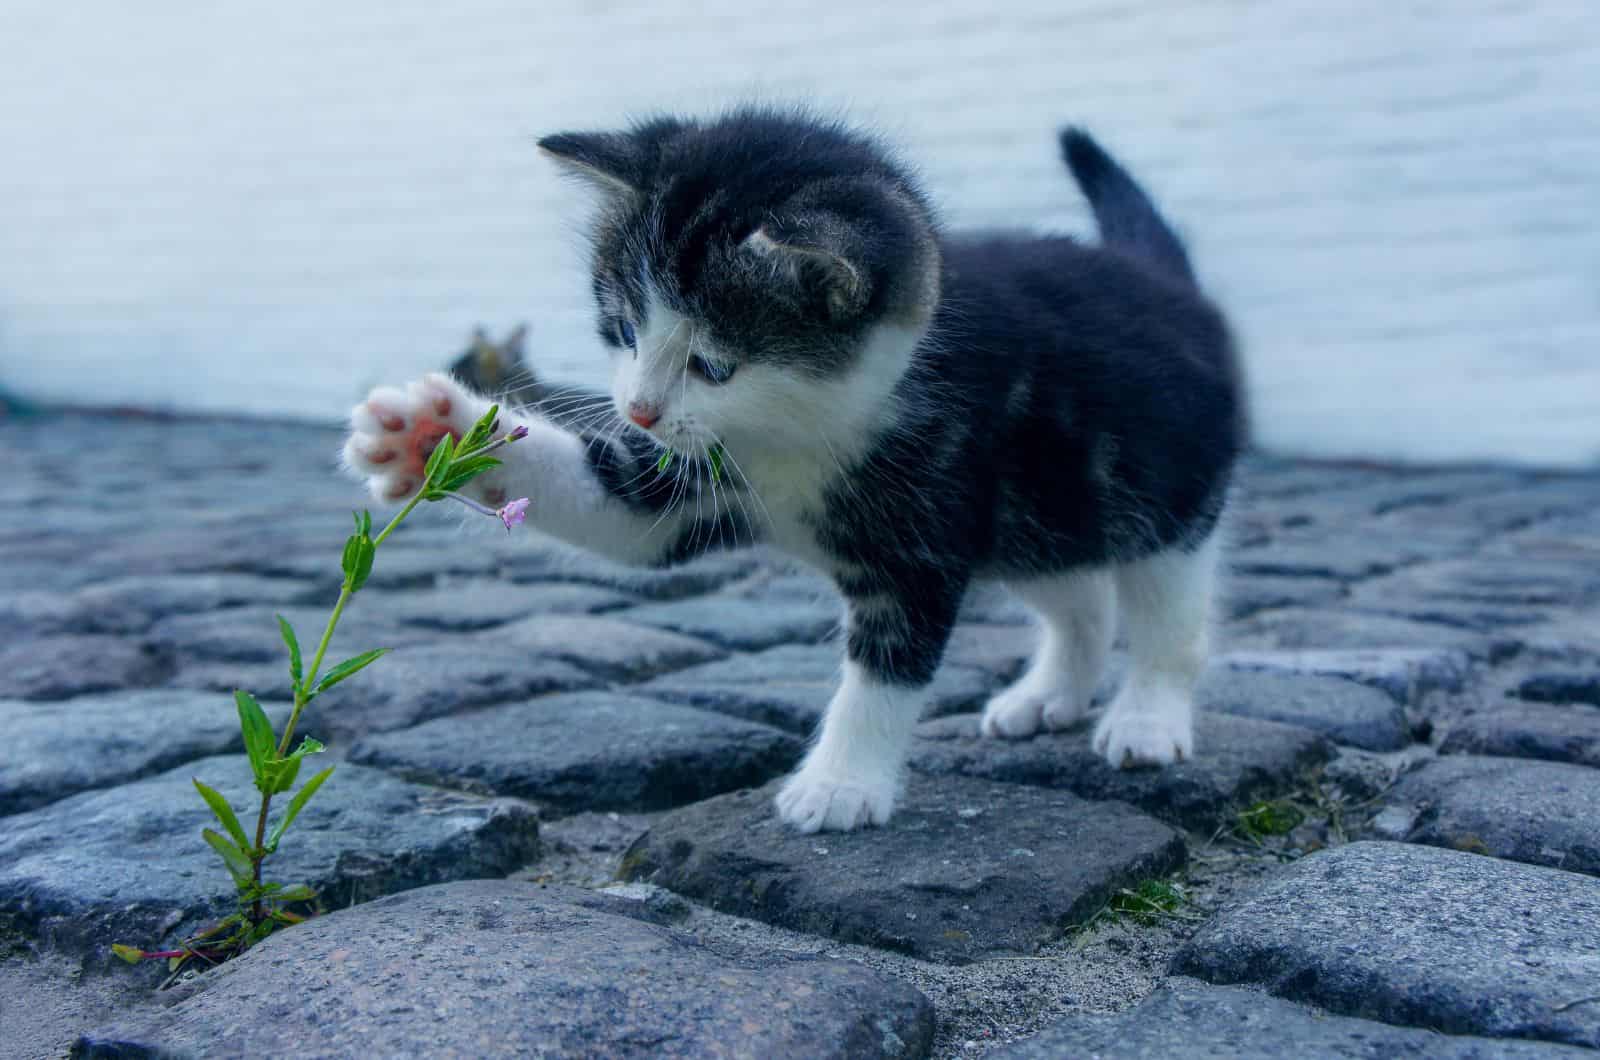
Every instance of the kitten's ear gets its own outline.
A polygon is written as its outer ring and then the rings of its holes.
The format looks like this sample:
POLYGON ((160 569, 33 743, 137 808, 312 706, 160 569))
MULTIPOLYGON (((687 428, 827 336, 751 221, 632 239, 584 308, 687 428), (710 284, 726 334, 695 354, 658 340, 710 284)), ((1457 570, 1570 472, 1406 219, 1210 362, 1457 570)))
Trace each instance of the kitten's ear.
POLYGON ((514 358, 520 359, 524 354, 524 346, 529 327, 523 322, 517 326, 506 338, 502 344, 502 349, 514 358))
POLYGON ((541 138, 537 144, 542 151, 563 166, 566 171, 611 194, 631 197, 642 191, 645 154, 641 143, 633 136, 621 133, 561 133, 541 138))
POLYGON ((776 265, 780 278, 796 286, 805 300, 822 308, 830 320, 839 323, 852 319, 866 308, 871 295, 871 282, 865 268, 851 260, 848 249, 853 241, 846 225, 814 216, 803 223, 774 222, 758 227, 742 242, 743 249, 776 265))

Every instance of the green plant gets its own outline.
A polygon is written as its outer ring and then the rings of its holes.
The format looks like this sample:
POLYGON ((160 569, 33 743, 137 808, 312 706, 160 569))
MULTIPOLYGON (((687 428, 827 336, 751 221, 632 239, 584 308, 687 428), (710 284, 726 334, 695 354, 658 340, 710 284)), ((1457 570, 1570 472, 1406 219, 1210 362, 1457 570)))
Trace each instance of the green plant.
POLYGON ((1258 802, 1236 814, 1235 831, 1242 839, 1256 843, 1266 838, 1287 835, 1306 820, 1306 814, 1298 805, 1286 799, 1258 802))
POLYGON ((1136 887, 1119 889, 1108 905, 1109 911, 1115 915, 1132 919, 1143 925, 1150 925, 1164 919, 1178 916, 1182 907, 1188 903, 1188 898, 1176 884, 1160 880, 1151 879, 1140 882, 1136 887))
MULTIPOLYGON (((709 466, 710 474, 713 482, 718 483, 722 479, 724 463, 724 447, 720 444, 714 444, 706 451, 706 459, 709 466)), ((671 448, 663 448, 656 464, 657 473, 664 473, 672 466, 676 459, 676 454, 671 448)))
POLYGON ((282 927, 306 919, 291 907, 312 905, 317 895, 305 884, 286 885, 262 879, 263 863, 277 850, 291 824, 334 771, 333 766, 320 771, 299 787, 269 831, 273 798, 293 789, 305 759, 326 749, 321 742, 306 736, 290 751, 298 722, 307 704, 380 659, 389 649, 368 650, 322 670, 329 644, 348 603, 369 579, 379 547, 422 501, 456 500, 479 512, 498 517, 509 530, 523 521, 529 501, 524 497, 492 510, 456 492, 471 480, 501 464, 490 453, 527 435, 523 426, 496 440, 498 409, 496 405, 459 441, 449 433, 442 437, 425 464, 423 485, 374 538, 370 511, 355 514, 355 531, 346 539, 341 562, 342 588, 307 667, 295 629, 280 615, 277 619, 287 653, 294 703, 281 733, 275 733, 271 720, 254 696, 242 690, 233 694, 244 745, 260 800, 252 837, 224 795, 195 778, 194 786, 223 830, 202 829, 202 839, 219 855, 236 888, 236 911, 170 950, 146 950, 120 944, 112 946, 116 955, 131 963, 166 958, 173 973, 195 958, 214 964, 239 954, 282 927))

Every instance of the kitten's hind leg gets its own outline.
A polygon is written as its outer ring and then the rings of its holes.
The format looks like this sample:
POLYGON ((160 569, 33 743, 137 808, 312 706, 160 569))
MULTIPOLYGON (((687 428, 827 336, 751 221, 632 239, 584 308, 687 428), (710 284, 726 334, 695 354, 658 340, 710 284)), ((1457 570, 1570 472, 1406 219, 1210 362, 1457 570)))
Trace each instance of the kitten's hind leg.
POLYGON ((1193 693, 1207 659, 1211 607, 1219 551, 1216 533, 1194 549, 1174 548, 1116 568, 1116 583, 1132 660, 1127 682, 1095 727, 1093 745, 1115 767, 1171 763, 1193 757, 1193 693))
POLYGON ((1040 639, 1027 670, 1015 683, 989 700, 980 726, 984 736, 1018 738, 1033 736, 1042 728, 1059 729, 1070 726, 1086 714, 1103 672, 1115 631, 1115 590, 1109 570, 1087 570, 1048 578, 1008 584, 1008 588, 1031 607, 1040 618, 1040 639))

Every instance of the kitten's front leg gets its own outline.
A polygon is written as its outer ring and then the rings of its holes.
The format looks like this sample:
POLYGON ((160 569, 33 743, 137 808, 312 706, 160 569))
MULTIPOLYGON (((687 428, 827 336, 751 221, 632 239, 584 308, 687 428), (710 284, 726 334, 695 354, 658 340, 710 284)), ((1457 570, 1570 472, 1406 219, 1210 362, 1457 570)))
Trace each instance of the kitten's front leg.
POLYGON ((876 594, 865 600, 851 600, 849 646, 841 684, 829 704, 814 744, 798 771, 784 785, 775 801, 781 819, 800 831, 845 830, 888 822, 898 796, 906 754, 924 703, 923 692, 938 665, 962 596, 959 585, 944 589, 940 573, 930 572, 914 611, 899 600, 876 594))
MULTIPOLYGON (((511 497, 529 496, 528 523, 553 536, 626 563, 648 564, 670 557, 670 548, 683 531, 684 512, 662 512, 668 493, 667 483, 657 483, 648 457, 602 439, 581 437, 536 416, 507 411, 501 414, 498 435, 525 425, 528 437, 495 453, 504 465, 470 482, 465 491, 494 507, 511 497)), ((343 449, 346 466, 366 479, 375 498, 398 502, 421 487, 426 459, 446 432, 460 438, 489 410, 490 402, 443 375, 435 374, 402 389, 378 388, 352 413, 352 432, 343 449)))

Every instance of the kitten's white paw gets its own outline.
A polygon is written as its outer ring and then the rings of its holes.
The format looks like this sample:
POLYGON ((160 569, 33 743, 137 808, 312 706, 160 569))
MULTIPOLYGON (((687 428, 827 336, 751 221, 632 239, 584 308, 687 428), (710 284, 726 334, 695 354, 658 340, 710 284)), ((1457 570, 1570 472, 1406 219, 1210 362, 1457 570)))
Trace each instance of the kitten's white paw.
POLYGON ((1093 736, 1093 746, 1114 768, 1129 768, 1152 765, 1163 766, 1194 758, 1193 719, 1186 703, 1166 704, 1156 709, 1145 706, 1123 705, 1119 698, 1097 723, 1093 736))
POLYGON ((405 498, 421 486, 425 462, 447 432, 460 439, 487 410, 488 404, 443 374, 431 374, 405 388, 379 387, 351 413, 351 432, 342 451, 345 465, 366 481, 375 499, 390 502, 405 498))
POLYGON ((982 735, 995 738, 1021 739, 1033 736, 1042 730, 1058 730, 1068 728, 1083 717, 1085 710, 1068 690, 1058 688, 1041 690, 1030 687, 1025 680, 993 696, 986 705, 980 727, 982 735))
POLYGON ((776 798, 776 806, 781 820, 803 833, 852 830, 864 826, 886 824, 892 814, 896 791, 894 779, 863 781, 856 779, 840 779, 803 768, 785 783, 776 798))

